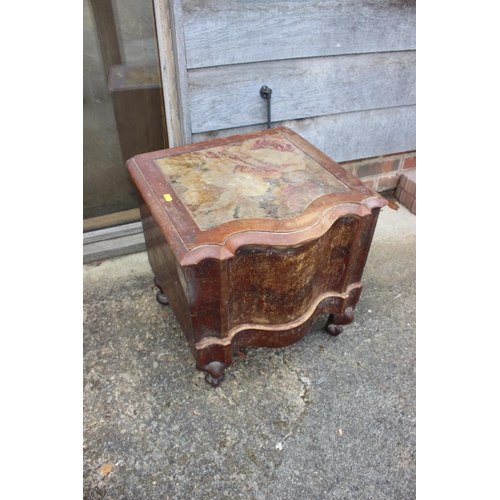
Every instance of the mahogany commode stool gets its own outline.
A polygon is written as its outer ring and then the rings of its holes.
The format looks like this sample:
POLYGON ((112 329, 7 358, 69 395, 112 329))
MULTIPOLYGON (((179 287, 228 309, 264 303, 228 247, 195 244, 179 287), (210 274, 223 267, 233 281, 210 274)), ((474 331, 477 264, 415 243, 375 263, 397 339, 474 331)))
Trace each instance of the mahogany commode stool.
POLYGON ((127 161, 127 167, 139 191, 140 207, 148 258, 154 274, 160 303, 169 303, 187 338, 198 368, 206 372, 206 380, 215 387, 219 384, 236 351, 245 346, 282 347, 296 342, 305 336, 319 314, 329 314, 326 330, 333 335, 340 333, 343 325, 350 323, 362 288, 361 279, 379 212, 387 201, 290 129, 281 127, 139 155, 127 161))

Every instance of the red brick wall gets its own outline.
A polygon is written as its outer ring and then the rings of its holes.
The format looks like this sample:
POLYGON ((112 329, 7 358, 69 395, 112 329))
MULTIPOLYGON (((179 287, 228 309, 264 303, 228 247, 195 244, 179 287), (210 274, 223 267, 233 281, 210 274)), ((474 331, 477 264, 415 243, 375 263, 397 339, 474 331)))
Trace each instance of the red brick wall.
POLYGON ((416 169, 416 151, 391 155, 339 163, 341 166, 362 180, 368 186, 378 192, 394 189, 398 186, 400 176, 406 171, 412 169, 416 169))

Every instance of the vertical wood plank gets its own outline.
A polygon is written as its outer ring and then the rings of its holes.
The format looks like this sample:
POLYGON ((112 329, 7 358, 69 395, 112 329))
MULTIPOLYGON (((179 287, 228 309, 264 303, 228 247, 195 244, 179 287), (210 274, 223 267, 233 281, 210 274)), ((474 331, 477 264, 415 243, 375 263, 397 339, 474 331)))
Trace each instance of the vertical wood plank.
POLYGON ((159 52, 168 137, 169 146, 174 147, 191 143, 191 128, 188 101, 187 72, 185 56, 184 35, 182 25, 182 13, 180 0, 153 0, 154 9, 157 28, 159 52))

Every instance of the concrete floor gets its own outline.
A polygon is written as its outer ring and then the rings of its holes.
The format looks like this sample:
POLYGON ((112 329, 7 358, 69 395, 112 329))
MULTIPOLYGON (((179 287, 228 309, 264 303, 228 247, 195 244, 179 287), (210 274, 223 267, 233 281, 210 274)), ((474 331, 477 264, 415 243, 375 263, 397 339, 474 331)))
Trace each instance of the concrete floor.
POLYGON ((84 499, 215 500, 242 498, 263 500, 308 499, 413 499, 416 495, 416 386, 415 379, 416 335, 416 261, 416 217, 402 206, 397 210, 383 208, 363 277, 364 288, 352 322, 339 337, 331 337, 322 330, 327 316, 320 317, 306 338, 289 347, 277 349, 247 348, 226 372, 226 378, 216 390, 205 382, 203 373, 196 370, 194 360, 171 309, 158 305, 145 252, 84 266, 84 499))

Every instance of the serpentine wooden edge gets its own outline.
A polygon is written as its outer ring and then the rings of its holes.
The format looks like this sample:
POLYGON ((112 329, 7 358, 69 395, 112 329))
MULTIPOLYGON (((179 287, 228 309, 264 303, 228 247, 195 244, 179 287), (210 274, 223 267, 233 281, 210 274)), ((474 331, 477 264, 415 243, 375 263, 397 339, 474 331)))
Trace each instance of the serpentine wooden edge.
POLYGON ((232 258, 239 247, 249 245, 294 246, 322 236, 336 220, 347 214, 362 217, 387 204, 386 200, 294 132, 284 126, 239 136, 235 136, 139 155, 129 160, 126 166, 168 243, 182 266, 194 265, 207 258, 222 260, 232 258), (273 201, 267 194, 272 187, 278 195, 280 210, 286 200, 289 210, 282 215, 261 216, 265 208, 274 209, 273 201), (235 218, 224 208, 217 208, 218 197, 229 195, 232 209, 236 215, 241 204, 247 215, 243 218, 235 218), (223 183, 238 176, 226 175, 225 169, 238 169, 240 184, 230 193, 223 183), (203 175, 211 177, 203 199, 198 193, 190 191, 190 185, 199 185, 203 175), (314 170, 314 179, 323 176, 324 182, 311 183, 307 177, 309 170, 314 170), (283 182, 280 178, 287 167, 293 182, 283 182), (208 204, 211 209, 215 222, 200 208, 208 204), (219 179, 213 180, 216 168, 220 168, 219 179), (240 181, 249 179, 247 192, 240 181), (255 152, 262 154, 261 164, 254 164, 260 160, 255 152), (274 149, 279 153, 273 158, 274 149), (205 168, 205 163, 209 163, 210 168, 205 168), (251 154, 245 154, 250 148, 251 154))

